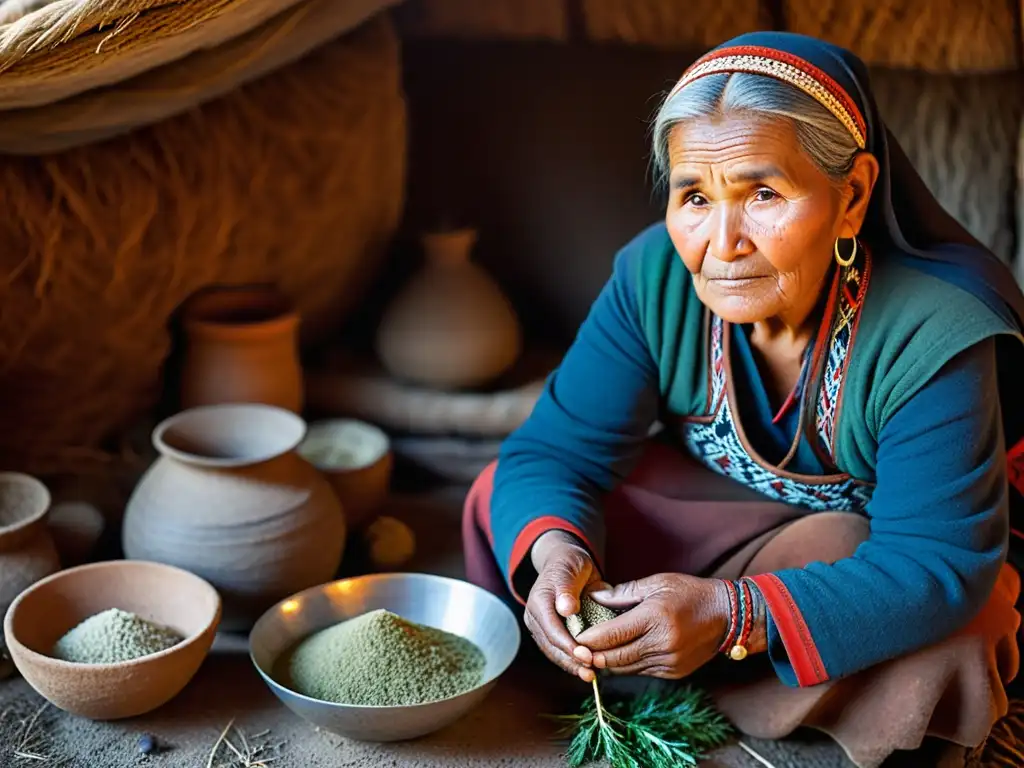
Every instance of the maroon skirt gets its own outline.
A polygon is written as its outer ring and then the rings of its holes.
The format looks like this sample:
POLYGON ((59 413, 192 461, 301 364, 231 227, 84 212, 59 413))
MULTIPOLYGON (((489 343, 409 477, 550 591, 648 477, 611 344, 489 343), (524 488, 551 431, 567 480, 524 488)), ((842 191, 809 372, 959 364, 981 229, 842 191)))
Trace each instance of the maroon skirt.
MULTIPOLYGON (((986 607, 965 629, 937 644, 842 679, 802 688, 784 686, 764 664, 749 664, 749 676, 735 677, 736 664, 728 680, 709 685, 717 704, 742 733, 761 738, 782 738, 802 726, 830 734, 859 768, 877 768, 893 751, 917 749, 926 736, 936 736, 966 747, 978 747, 1009 708, 1004 686, 1018 674, 1019 655, 1016 637, 1021 618, 1014 607, 1021 589, 1017 572, 1006 565, 986 607)), ((730 578, 802 567, 812 561, 832 562, 850 556, 869 535, 869 523, 863 516, 849 513, 812 512, 775 502, 707 469, 668 447, 653 443, 628 479, 605 499, 606 548, 602 576, 613 584, 666 572, 730 578)), ((490 524, 490 502, 495 464, 481 474, 467 496, 463 519, 463 537, 468 579, 500 596, 510 594, 494 556, 490 524)))

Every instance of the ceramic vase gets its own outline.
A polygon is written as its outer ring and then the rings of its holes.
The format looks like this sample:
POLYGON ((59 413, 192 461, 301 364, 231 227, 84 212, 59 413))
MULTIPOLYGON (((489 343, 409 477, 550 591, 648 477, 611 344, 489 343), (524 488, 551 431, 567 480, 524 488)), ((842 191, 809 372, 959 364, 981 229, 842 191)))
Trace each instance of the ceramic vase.
POLYGON ((299 413, 303 404, 303 383, 298 351, 299 317, 286 300, 272 287, 218 287, 205 290, 193 296, 184 306, 182 315, 186 346, 182 369, 181 407, 185 409, 205 405, 227 403, 261 403, 278 406, 299 413))
POLYGON ((4 615, 12 602, 22 591, 36 582, 60 569, 60 560, 52 538, 47 529, 45 519, 50 507, 51 497, 47 487, 36 478, 21 473, 3 472, 0 476, 0 618, 4 615))
POLYGON ((518 318, 512 306, 493 279, 470 259, 477 232, 468 229, 430 234, 423 237, 425 265, 402 290, 389 306, 378 330, 376 341, 378 357, 392 376, 439 389, 461 389, 485 385, 505 372, 519 357, 522 347, 522 334, 518 318))
POLYGON ((193 408, 166 419, 153 432, 153 442, 160 455, 135 487, 125 511, 122 540, 125 556, 178 566, 201 576, 217 588, 225 604, 221 628, 228 631, 246 631, 265 610, 287 596, 333 579, 340 565, 346 537, 346 525, 340 504, 326 479, 295 451, 306 433, 306 424, 298 415, 284 409, 261 404, 226 404, 193 408))

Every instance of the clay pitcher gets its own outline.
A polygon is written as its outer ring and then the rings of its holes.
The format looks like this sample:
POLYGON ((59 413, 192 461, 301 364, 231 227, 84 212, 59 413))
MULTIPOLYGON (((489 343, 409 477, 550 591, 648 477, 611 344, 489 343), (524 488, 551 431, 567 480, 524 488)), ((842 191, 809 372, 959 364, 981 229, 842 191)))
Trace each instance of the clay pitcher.
POLYGON ((471 253, 477 237, 473 229, 429 234, 423 237, 426 265, 401 291, 388 308, 377 333, 376 346, 379 358, 391 375, 438 389, 455 389, 477 387, 488 383, 502 374, 518 359, 522 346, 522 333, 517 315, 498 285, 481 267, 471 261, 471 253))
POLYGON ((182 373, 181 408, 186 409, 203 405, 239 402, 263 403, 277 406, 299 413, 303 404, 303 383, 298 351, 299 317, 282 295, 271 287, 221 287, 204 290, 188 300, 182 313, 186 344, 182 373))
POLYGON ((290 411, 262 404, 226 404, 193 408, 166 419, 153 432, 153 442, 160 456, 142 477, 127 504, 121 540, 127 558, 151 560, 181 567, 207 579, 221 594, 224 610, 221 628, 228 631, 246 631, 267 608, 289 595, 333 579, 339 567, 346 538, 346 526, 341 507, 326 479, 295 451, 306 433, 306 422, 290 411))
POLYGON ((46 527, 45 518, 50 508, 51 498, 47 487, 36 478, 21 473, 3 472, 0 476, 0 618, 4 615, 13 600, 25 589, 37 581, 60 570, 60 562, 54 543, 46 527))

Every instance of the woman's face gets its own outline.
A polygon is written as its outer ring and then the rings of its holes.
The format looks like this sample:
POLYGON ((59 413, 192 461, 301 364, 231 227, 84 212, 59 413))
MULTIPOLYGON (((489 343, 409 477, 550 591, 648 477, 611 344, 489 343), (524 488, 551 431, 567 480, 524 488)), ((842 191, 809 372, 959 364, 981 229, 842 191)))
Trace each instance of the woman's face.
POLYGON ((754 323, 774 318, 788 325, 804 323, 816 304, 831 262, 836 238, 852 238, 861 228, 878 165, 869 154, 860 153, 846 182, 838 184, 829 179, 801 149, 790 121, 738 116, 720 118, 687 121, 674 127, 669 137, 670 193, 665 221, 673 243, 693 278, 698 297, 717 315, 733 323, 754 323))

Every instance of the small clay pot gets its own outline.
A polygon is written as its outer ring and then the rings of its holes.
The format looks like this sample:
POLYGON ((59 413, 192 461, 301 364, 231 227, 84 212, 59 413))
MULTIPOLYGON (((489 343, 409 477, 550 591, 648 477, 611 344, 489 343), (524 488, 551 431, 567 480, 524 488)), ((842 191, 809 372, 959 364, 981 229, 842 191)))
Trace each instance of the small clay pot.
POLYGON ((201 578, 181 569, 156 563, 116 560, 78 566, 47 577, 23 592, 10 607, 3 625, 9 650, 18 671, 37 692, 56 707, 88 719, 109 720, 136 716, 153 710, 176 696, 195 675, 213 643, 222 607, 216 590, 201 578), (121 663, 89 664, 64 661, 51 656, 53 646, 63 635, 89 617, 113 607, 127 611, 179 633, 185 640, 163 651, 121 663))
POLYGON ((331 484, 340 501, 350 528, 361 528, 373 519, 388 496, 393 466, 393 458, 388 437, 381 429, 369 423, 348 419, 336 419, 313 423, 298 450, 299 454, 319 470, 331 484))
POLYGON ((276 406, 299 413, 303 404, 303 383, 298 351, 299 316, 284 297, 272 287, 222 287, 207 289, 191 297, 184 306, 182 315, 186 341, 186 349, 182 371, 181 409, 221 403, 262 403, 276 406))
POLYGON ((187 569, 207 580, 219 591, 224 602, 223 631, 246 631, 267 608, 289 595, 332 579, 340 565, 346 538, 346 523, 339 503, 328 481, 295 451, 306 434, 306 423, 295 413, 263 404, 223 404, 190 409, 168 418, 155 428, 153 442, 161 456, 140 479, 127 505, 122 528, 122 543, 126 557, 170 564, 187 569))
POLYGON ((0 476, 0 615, 5 614, 14 599, 30 585, 60 569, 60 560, 52 538, 47 529, 45 519, 51 505, 51 497, 48 489, 41 481, 28 475, 14 472, 2 472, 0 476))

